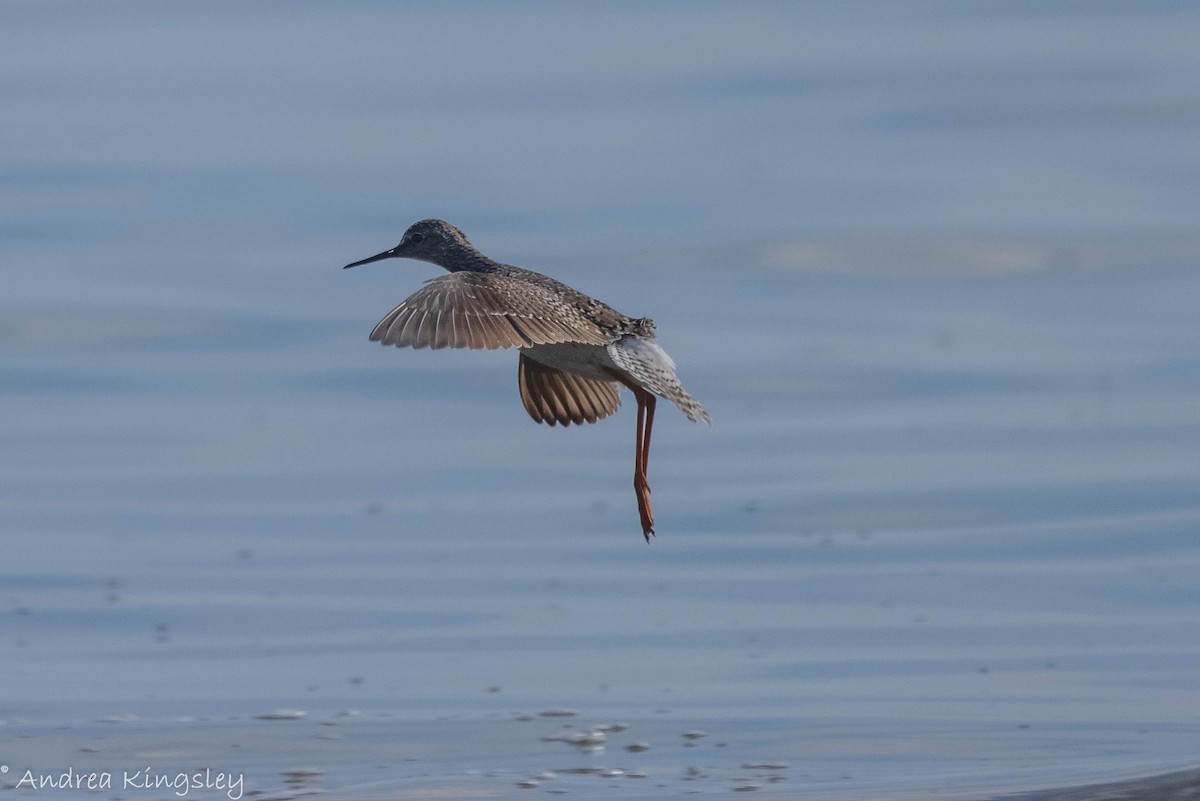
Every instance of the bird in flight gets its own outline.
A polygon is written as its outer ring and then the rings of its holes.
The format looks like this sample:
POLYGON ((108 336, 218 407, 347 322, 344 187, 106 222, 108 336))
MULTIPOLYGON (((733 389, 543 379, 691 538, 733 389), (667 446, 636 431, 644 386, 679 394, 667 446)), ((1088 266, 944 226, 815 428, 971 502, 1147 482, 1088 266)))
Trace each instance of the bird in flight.
POLYGON ((346 265, 346 269, 390 258, 408 258, 430 262, 450 272, 431 280, 384 316, 370 334, 370 340, 397 347, 490 349, 518 347, 518 389, 525 409, 535 422, 562 425, 594 423, 611 415, 619 406, 618 386, 629 388, 637 402, 634 484, 642 532, 647 542, 655 530, 646 475, 657 396, 669 399, 691 422, 711 422, 707 411, 681 386, 672 358, 656 343, 653 320, 625 316, 601 302, 541 273, 497 262, 478 251, 458 228, 439 219, 426 219, 409 226, 398 245, 377 255, 346 265))

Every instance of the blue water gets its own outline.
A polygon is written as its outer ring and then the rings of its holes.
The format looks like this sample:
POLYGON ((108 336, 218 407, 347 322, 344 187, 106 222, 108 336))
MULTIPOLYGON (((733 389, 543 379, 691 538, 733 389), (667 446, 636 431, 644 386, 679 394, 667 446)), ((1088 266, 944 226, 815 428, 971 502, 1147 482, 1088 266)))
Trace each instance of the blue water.
MULTIPOLYGON (((1185 3, 555 4, 53 2, 0 7, 0 204, 0 548, 0 767, 4 784, 65 772, 225 770, 272 799, 324 790, 341 798, 509 797, 552 790, 590 798, 756 793, 791 798, 961 798, 1153 775, 1200 764, 1200 537, 1200 150, 1200 9, 1185 3), (371 325, 438 269, 415 261, 339 269, 394 244, 412 220, 445 216, 493 257, 550 273, 634 316, 651 315, 686 384, 715 418, 710 430, 660 404, 650 475, 659 536, 642 543, 631 486, 632 410, 584 430, 533 426, 516 398, 514 353, 385 350, 366 341, 371 325)), ((116 786, 103 797, 175 797, 116 786)), ((81 791, 41 789, 38 798, 78 798, 81 791)))

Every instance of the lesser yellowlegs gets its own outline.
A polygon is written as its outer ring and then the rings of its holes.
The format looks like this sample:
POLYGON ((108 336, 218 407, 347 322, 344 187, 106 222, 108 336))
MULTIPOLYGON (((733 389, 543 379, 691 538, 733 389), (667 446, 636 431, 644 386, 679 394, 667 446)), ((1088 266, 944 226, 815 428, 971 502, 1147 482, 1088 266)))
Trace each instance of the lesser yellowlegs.
POLYGON ((643 534, 647 541, 654 530, 646 473, 657 394, 671 401, 693 422, 710 420, 708 413, 680 384, 671 357, 656 343, 653 320, 626 317, 605 304, 545 275, 492 260, 475 249, 459 229, 442 220, 430 219, 412 224, 396 247, 351 264, 349 268, 389 258, 410 258, 430 262, 447 270, 451 274, 434 278, 387 314, 371 332, 370 339, 386 345, 421 348, 519 349, 518 386, 525 409, 536 422, 563 425, 593 423, 612 414, 619 407, 618 383, 630 389, 638 403, 634 483, 643 534))

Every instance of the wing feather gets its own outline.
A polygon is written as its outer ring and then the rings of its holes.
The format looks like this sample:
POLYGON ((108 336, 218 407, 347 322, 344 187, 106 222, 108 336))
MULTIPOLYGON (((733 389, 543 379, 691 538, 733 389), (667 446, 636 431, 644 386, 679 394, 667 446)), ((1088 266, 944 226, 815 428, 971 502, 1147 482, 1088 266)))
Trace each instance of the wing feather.
POLYGON ((371 333, 370 340, 402 347, 494 349, 566 342, 606 345, 611 339, 594 321, 572 306, 562 302, 552 290, 535 283, 493 273, 455 272, 428 281, 424 286, 384 316, 371 333))
POLYGON ((535 421, 563 425, 593 423, 614 413, 620 405, 617 383, 586 378, 560 371, 529 358, 522 352, 519 360, 518 379, 520 396, 527 411, 535 421))

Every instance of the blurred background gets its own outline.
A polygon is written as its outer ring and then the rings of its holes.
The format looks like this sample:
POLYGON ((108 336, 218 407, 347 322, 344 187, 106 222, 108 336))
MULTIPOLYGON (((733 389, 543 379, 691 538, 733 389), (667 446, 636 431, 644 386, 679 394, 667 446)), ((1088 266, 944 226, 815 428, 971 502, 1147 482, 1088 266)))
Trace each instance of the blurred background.
POLYGON ((790 798, 963 797, 1159 774, 1197 766, 1200 521, 1200 8, 1187 2, 768 3, 13 2, 0 5, 0 264, 0 717, 9 786, 26 771, 223 768, 276 798, 325 788, 344 798, 507 796, 521 787, 594 796, 652 797, 749 789, 790 798), (372 325, 439 268, 395 260, 343 273, 340 266, 393 246, 412 221, 445 217, 492 257, 550 274, 632 316, 651 316, 685 383, 714 416, 709 430, 660 405, 651 475, 658 537, 642 543, 631 485, 634 427, 630 409, 587 429, 536 427, 519 405, 514 352, 397 351, 367 342, 372 325))

